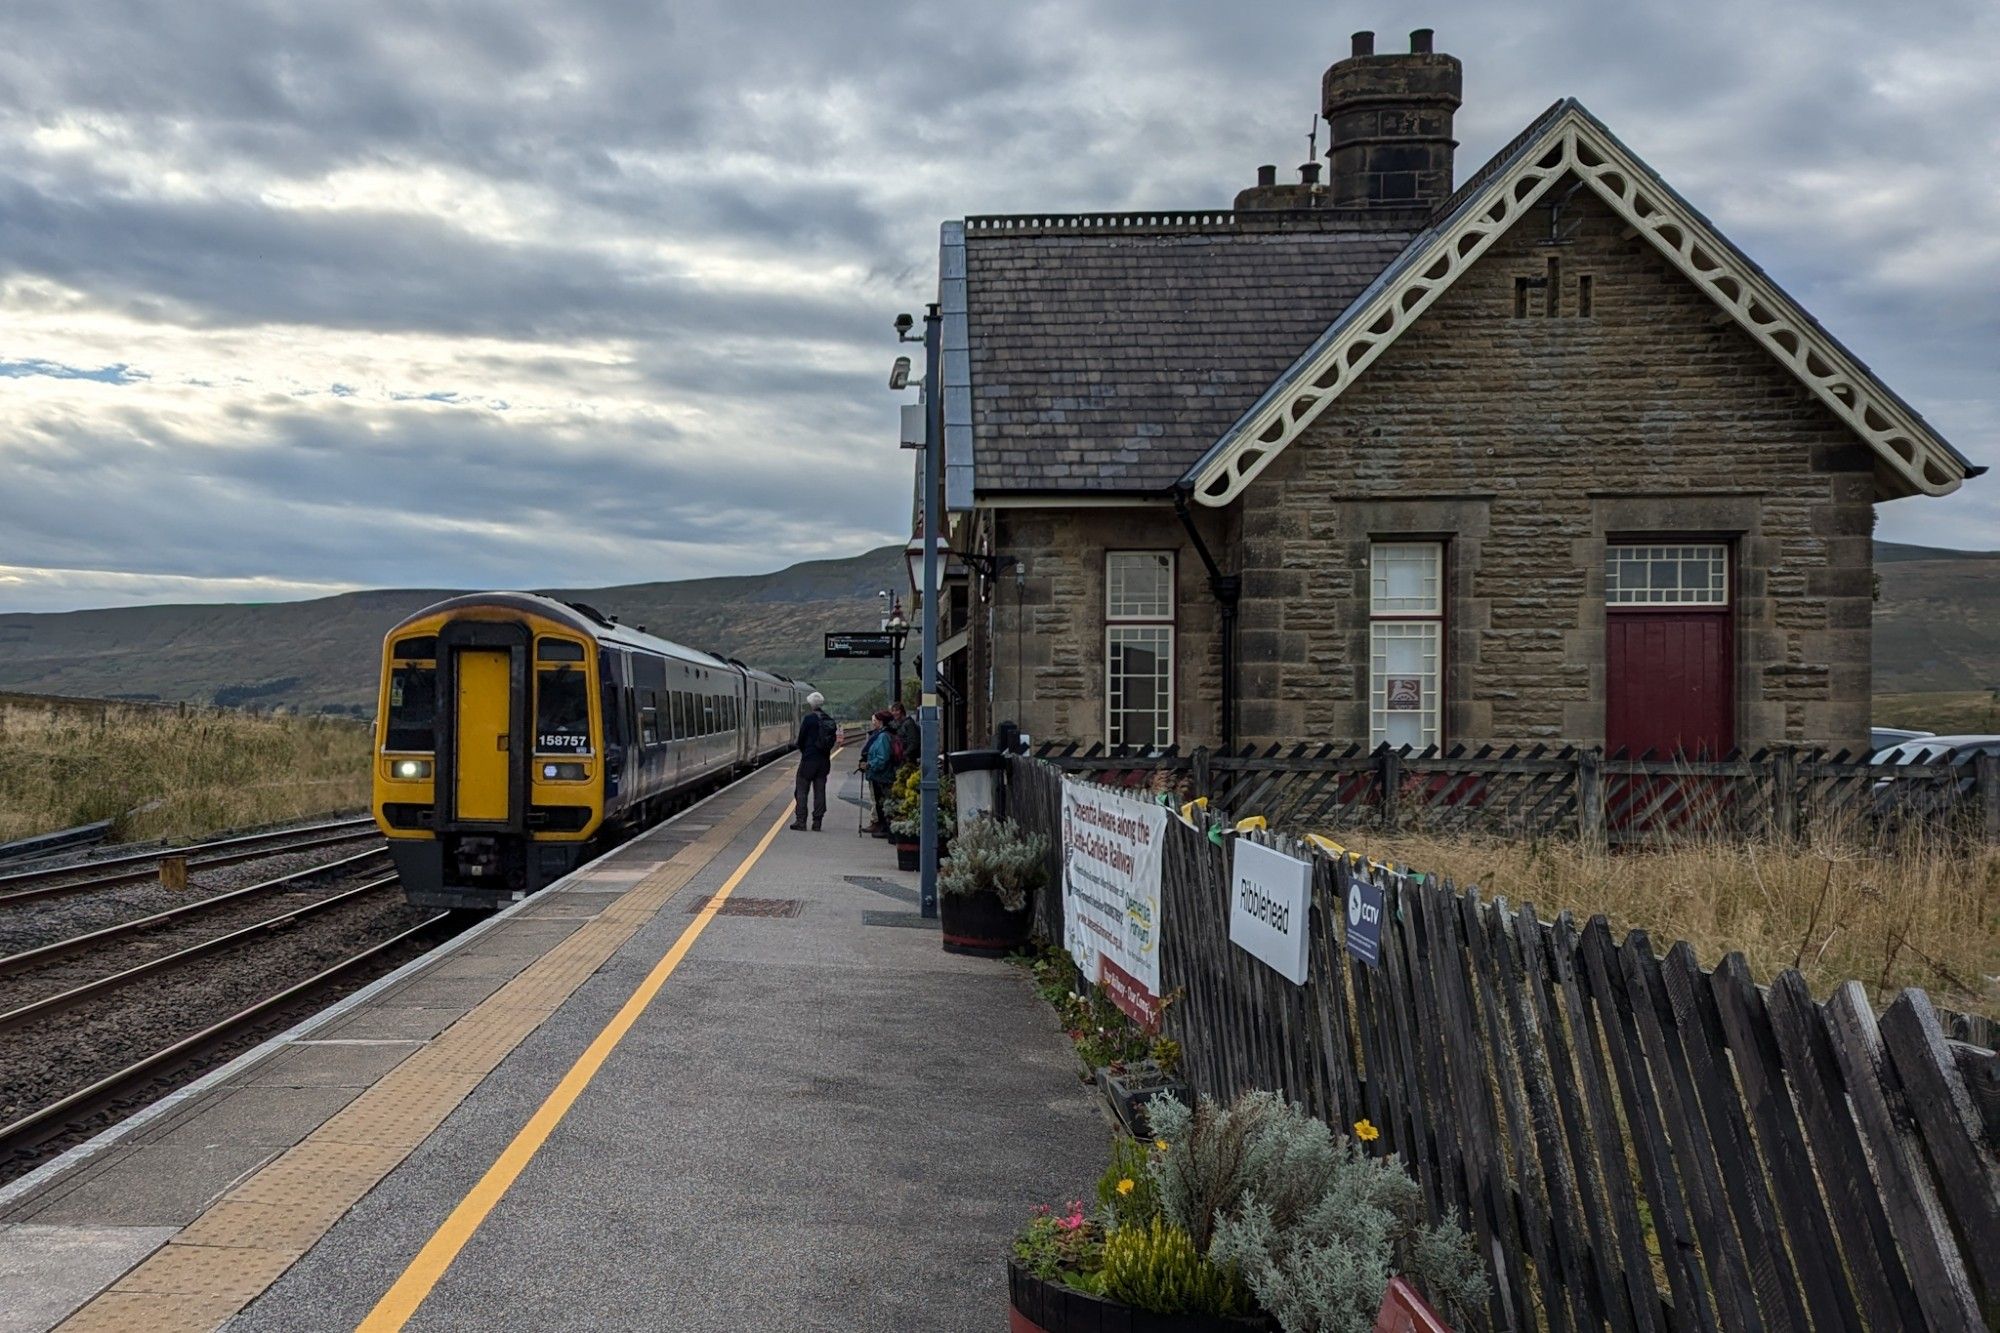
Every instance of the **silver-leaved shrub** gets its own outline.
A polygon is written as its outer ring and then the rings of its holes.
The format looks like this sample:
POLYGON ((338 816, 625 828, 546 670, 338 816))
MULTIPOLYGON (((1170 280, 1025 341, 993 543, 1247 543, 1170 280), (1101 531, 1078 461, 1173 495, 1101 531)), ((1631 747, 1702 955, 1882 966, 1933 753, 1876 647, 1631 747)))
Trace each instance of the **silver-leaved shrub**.
POLYGON ((951 858, 939 867, 937 886, 941 896, 965 896, 983 892, 994 894, 1005 911, 1018 911, 1027 905, 1029 895, 1044 882, 1048 841, 1040 834, 1024 836, 1012 821, 984 815, 970 821, 953 840, 951 858))
POLYGON ((1149 1106, 1150 1124, 1163 1145, 1151 1165, 1165 1219, 1187 1232, 1215 1265, 1236 1270, 1261 1306, 1289 1333, 1369 1333, 1392 1274, 1405 1275, 1446 1318, 1459 1321, 1485 1297, 1486 1277, 1468 1236, 1452 1226, 1425 1227, 1420 1190, 1394 1157, 1374 1158, 1296 1105, 1268 1092, 1250 1092, 1225 1107, 1205 1098, 1193 1109, 1162 1097, 1149 1106))

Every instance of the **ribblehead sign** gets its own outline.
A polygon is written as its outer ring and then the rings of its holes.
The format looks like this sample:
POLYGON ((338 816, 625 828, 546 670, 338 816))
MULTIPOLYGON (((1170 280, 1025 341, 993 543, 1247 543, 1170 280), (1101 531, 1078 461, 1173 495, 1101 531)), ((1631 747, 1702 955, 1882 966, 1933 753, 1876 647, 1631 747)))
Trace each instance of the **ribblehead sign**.
POLYGON ((1298 985, 1306 984, 1312 871, 1308 863, 1241 836, 1233 842, 1229 938, 1234 943, 1298 985))
POLYGON ((1155 1028, 1159 1020, 1159 952, 1162 851, 1168 813, 1164 807, 1075 780, 1064 779, 1062 810, 1063 890, 1066 945, 1084 974, 1103 986, 1109 998, 1136 1021, 1155 1028))

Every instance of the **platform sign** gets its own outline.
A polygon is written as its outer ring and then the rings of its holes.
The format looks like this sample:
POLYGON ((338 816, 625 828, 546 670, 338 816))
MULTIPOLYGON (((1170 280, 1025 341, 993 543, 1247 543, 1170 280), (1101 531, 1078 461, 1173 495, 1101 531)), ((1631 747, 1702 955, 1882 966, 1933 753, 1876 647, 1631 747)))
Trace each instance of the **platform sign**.
POLYGON ((1298 985, 1306 985, 1311 901, 1311 865, 1242 836, 1232 842, 1229 934, 1232 942, 1298 985))
POLYGON ((899 634, 886 632, 825 633, 825 656, 829 658, 889 658, 895 656, 899 634))
POLYGON ((1385 898, 1383 890, 1364 875, 1354 873, 1345 863, 1339 867, 1338 882, 1342 885, 1345 903, 1345 946, 1348 952, 1361 962, 1370 966, 1379 966, 1380 958, 1382 920, 1385 898))
POLYGON ((1118 1008, 1149 1029, 1158 1029, 1160 984, 1159 957, 1162 860, 1168 810, 1163 806, 1082 781, 1064 778, 1062 815, 1063 897, 1066 944, 1084 975, 1101 985, 1118 1008))

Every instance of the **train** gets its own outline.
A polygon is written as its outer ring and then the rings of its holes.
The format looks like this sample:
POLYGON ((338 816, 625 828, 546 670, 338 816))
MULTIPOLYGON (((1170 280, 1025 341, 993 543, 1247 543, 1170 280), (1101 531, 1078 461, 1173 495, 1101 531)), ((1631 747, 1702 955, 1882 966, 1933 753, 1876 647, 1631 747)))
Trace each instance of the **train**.
POLYGON ((811 685, 719 655, 688 648, 623 625, 584 604, 524 592, 461 595, 425 608, 394 626, 383 639, 375 736, 372 807, 409 901, 420 906, 490 911, 524 898, 723 782, 794 747, 811 685))

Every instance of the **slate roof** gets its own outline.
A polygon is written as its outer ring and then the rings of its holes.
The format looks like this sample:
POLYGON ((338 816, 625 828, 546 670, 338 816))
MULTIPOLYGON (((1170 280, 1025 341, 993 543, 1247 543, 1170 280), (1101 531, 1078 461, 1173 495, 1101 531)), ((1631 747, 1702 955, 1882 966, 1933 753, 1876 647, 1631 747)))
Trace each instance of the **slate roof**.
POLYGON ((1220 213, 1091 216, 1068 218, 972 218, 964 226, 976 484, 982 499, 999 492, 1167 492, 1406 246, 1422 218, 1360 223, 1323 215, 1220 213))

